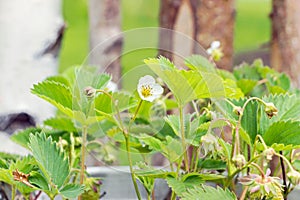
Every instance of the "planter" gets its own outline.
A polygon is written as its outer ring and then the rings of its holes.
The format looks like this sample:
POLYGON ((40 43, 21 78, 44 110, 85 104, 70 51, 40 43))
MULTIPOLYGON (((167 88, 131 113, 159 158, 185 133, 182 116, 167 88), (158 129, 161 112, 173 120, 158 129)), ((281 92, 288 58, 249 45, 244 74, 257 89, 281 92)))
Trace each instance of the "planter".
MULTIPOLYGON (((87 170, 90 175, 96 177, 101 177, 103 185, 101 187, 101 193, 106 192, 105 196, 100 199, 105 199, 109 200, 113 199, 116 200, 120 199, 125 200, 137 200, 134 188, 129 171, 129 166, 111 166, 109 167, 89 167, 87 170)), ((155 187, 154 194, 156 200, 164 200, 168 194, 169 188, 165 181, 161 179, 157 179, 155 183, 155 187)), ((139 189, 143 198, 143 199, 147 199, 146 192, 142 184, 138 183, 139 189)))

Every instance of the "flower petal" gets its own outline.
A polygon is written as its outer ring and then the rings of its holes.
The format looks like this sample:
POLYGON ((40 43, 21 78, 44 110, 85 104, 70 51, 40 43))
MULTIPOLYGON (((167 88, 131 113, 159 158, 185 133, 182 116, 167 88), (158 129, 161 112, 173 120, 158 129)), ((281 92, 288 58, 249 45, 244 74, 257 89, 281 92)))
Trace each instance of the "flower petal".
POLYGON ((155 84, 155 80, 152 76, 148 75, 141 77, 139 80, 138 86, 143 85, 150 85, 155 84))
POLYGON ((141 96, 141 98, 146 101, 152 102, 157 98, 160 96, 150 95, 152 96, 144 97, 142 98, 141 96))
POLYGON ((266 184, 265 183, 264 188, 267 194, 271 193, 270 192, 270 188, 268 184, 266 184))
POLYGON ((271 173, 271 171, 269 167, 266 171, 266 176, 269 176, 271 173))
POLYGON ((209 55, 211 55, 213 50, 211 49, 213 48, 210 48, 206 50, 209 55))
POLYGON ((152 87, 152 94, 155 95, 161 95, 163 92, 164 91, 162 87, 158 84, 154 84, 152 87))
POLYGON ((211 48, 214 49, 215 49, 219 48, 221 43, 219 42, 221 41, 213 41, 211 44, 211 48))
POLYGON ((257 185, 255 186, 250 189, 250 193, 254 193, 260 190, 260 185, 257 185))

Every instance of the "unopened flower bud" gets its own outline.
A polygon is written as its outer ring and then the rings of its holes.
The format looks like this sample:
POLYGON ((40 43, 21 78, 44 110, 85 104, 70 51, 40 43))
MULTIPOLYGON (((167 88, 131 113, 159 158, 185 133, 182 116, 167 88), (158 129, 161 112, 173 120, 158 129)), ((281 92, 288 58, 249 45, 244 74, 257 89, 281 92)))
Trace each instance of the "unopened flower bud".
POLYGON ((85 88, 84 91, 85 95, 89 98, 93 98, 94 97, 96 93, 96 89, 92 88, 94 87, 89 86, 85 88))
POLYGON ((265 108, 264 110, 268 117, 271 118, 276 115, 278 114, 278 110, 272 102, 268 103, 265 103, 265 108))
POLYGON ((235 166, 239 169, 240 169, 246 164, 246 160, 244 156, 240 154, 237 155, 232 158, 232 160, 235 166))
POLYGON ((75 137, 75 146, 80 146, 82 142, 82 141, 81 137, 75 137))
POLYGON ((295 170, 291 170, 291 171, 287 173, 287 176, 292 184, 294 185, 298 185, 300 182, 300 174, 299 172, 295 170))
POLYGON ((112 164, 114 162, 115 158, 113 155, 109 154, 107 154, 107 155, 103 157, 103 161, 107 164, 112 164))
POLYGON ((273 155, 276 153, 274 149, 272 148, 267 148, 267 149, 263 151, 263 155, 267 158, 266 159, 270 161, 271 160, 272 160, 273 155))
POLYGON ((239 115, 243 115, 242 108, 240 106, 235 106, 233 109, 233 111, 236 115, 241 116, 239 115))

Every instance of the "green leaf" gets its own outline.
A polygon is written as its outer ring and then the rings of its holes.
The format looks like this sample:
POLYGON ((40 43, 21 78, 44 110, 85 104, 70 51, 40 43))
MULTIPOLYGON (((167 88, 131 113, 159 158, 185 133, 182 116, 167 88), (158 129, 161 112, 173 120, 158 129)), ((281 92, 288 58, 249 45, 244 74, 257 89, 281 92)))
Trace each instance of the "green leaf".
POLYGON ((223 86, 223 80, 217 75, 213 73, 210 73, 198 71, 191 71, 193 70, 188 71, 175 69, 174 65, 169 62, 161 62, 166 59, 162 57, 158 59, 149 59, 144 62, 149 66, 151 70, 155 73, 165 82, 176 98, 180 106, 184 105, 192 100, 200 98, 225 97, 225 90, 223 86))
POLYGON ((47 101, 55 106, 62 112, 71 117, 72 115, 72 94, 70 88, 65 85, 64 85, 59 82, 50 81, 46 80, 37 84, 35 84, 31 90, 32 93, 47 101))
POLYGON ((70 132, 77 132, 77 130, 73 122, 70 118, 64 117, 54 117, 56 118, 51 118, 44 121, 44 125, 46 125, 58 130, 62 130, 70 132))
POLYGON ((261 80, 262 78, 260 73, 257 68, 253 65, 254 64, 250 65, 246 63, 244 63, 238 67, 234 68, 233 73, 237 80, 246 79, 257 80, 261 80))
POLYGON ((165 145, 160 140, 156 138, 145 134, 141 134, 139 138, 141 142, 142 141, 147 145, 148 145, 150 149, 160 152, 162 152, 165 145))
POLYGON ((68 184, 66 185, 59 191, 61 195, 65 198, 68 198, 73 199, 77 197, 84 192, 84 187, 80 185, 76 184, 68 184))
POLYGON ((256 85, 258 81, 256 80, 246 79, 242 79, 237 81, 237 85, 240 89, 241 88, 242 91, 245 95, 249 93, 253 90, 256 85))
POLYGON ((259 106, 257 102, 255 101, 251 101, 253 102, 248 103, 243 113, 242 121, 241 122, 243 130, 248 133, 249 137, 250 137, 252 142, 254 142, 257 134, 258 132, 258 108, 259 106))
POLYGON ((29 178, 29 182, 33 185, 44 191, 46 190, 47 192, 49 189, 49 187, 48 183, 40 172, 34 171, 32 173, 31 171, 29 178))
POLYGON ((203 169, 208 169, 221 170, 225 170, 226 168, 226 162, 222 160, 208 159, 200 159, 198 163, 198 168, 203 169))
POLYGON ((262 107, 261 111, 260 126, 259 133, 263 135, 273 123, 283 120, 287 121, 288 120, 298 120, 300 116, 300 111, 299 107, 300 101, 296 95, 292 95, 284 94, 286 95, 279 94, 281 95, 272 95, 266 96, 262 98, 265 102, 272 102, 278 110, 278 114, 270 119, 264 112, 264 110, 262 107))
POLYGON ((0 167, 0 181, 3 181, 11 185, 14 185, 18 191, 19 190, 22 194, 28 194, 33 191, 35 190, 35 189, 28 186, 23 183, 19 182, 14 180, 13 175, 13 171, 17 170, 20 172, 27 174, 32 171, 35 170, 36 170, 36 166, 32 157, 31 156, 27 156, 20 159, 19 159, 15 162, 10 163, 9 169, 1 169, 0 167))
MULTIPOLYGON (((180 119, 178 115, 167 115, 169 116, 165 117, 165 120, 173 130, 175 134, 179 137, 181 137, 180 119)), ((185 115, 184 118, 184 125, 185 135, 188 135, 190 130, 191 122, 190 124, 191 116, 192 115, 185 115)))
POLYGON ((9 169, 0 168, 0 181, 2 181, 6 183, 11 185, 12 183, 13 185, 13 180, 11 172, 9 169))
POLYGON ((138 137, 140 141, 149 146, 149 149, 151 149, 155 151, 157 151, 163 154, 170 162, 174 162, 175 161, 182 155, 183 151, 181 143, 177 140, 169 136, 166 136, 165 141, 162 141, 152 136, 151 136, 144 134, 140 134, 140 136, 135 136, 138 137))
POLYGON ((65 181, 69 174, 69 165, 64 153, 60 151, 56 144, 56 143, 53 142, 51 137, 46 138, 46 134, 42 132, 41 134, 37 134, 35 135, 31 134, 29 140, 30 141, 29 146, 32 151, 32 153, 37 162, 37 163, 43 174, 46 178, 48 182, 52 182, 59 188, 63 185, 65 181))
POLYGON ((225 95, 227 98, 231 98, 238 99, 244 97, 244 93, 242 91, 237 85, 235 81, 231 79, 226 79, 222 81, 224 82, 223 83, 225 90, 225 95))
MULTIPOLYGON (((258 121, 259 117, 258 116, 258 112, 260 105, 254 100, 250 102, 249 102, 246 107, 243 114, 241 124, 243 129, 241 133, 241 136, 242 134, 244 140, 248 143, 250 138, 253 143, 258 132, 258 125, 259 127, 258 121), (249 135, 249 138, 245 135, 244 133, 245 132, 249 135)), ((215 103, 227 119, 228 118, 234 121, 234 122, 238 121, 238 115, 232 110, 234 110, 233 106, 229 103, 223 100, 224 101, 219 101, 215 103)), ((244 104, 247 100, 247 98, 237 100, 233 99, 227 99, 233 104, 242 108, 244 104)))
MULTIPOLYGON (((102 114, 112 114, 116 113, 115 106, 113 102, 112 103, 112 99, 105 94, 101 93, 103 94, 99 94, 95 99, 95 108, 97 112, 101 115, 102 114)), ((137 100, 136 100, 128 94, 127 94, 120 92, 116 92, 112 94, 112 96, 114 100, 117 104, 120 113, 121 112, 136 106, 137 102, 137 100)))
POLYGON ((205 185, 201 185, 203 186, 195 187, 191 188, 182 194, 182 200, 201 200, 221 200, 219 199, 226 200, 235 200, 237 199, 234 193, 231 192, 227 189, 224 190, 219 187, 215 188, 210 186, 205 185))
POLYGON ((56 76, 51 76, 46 78, 45 81, 51 81, 55 82, 60 83, 68 87, 70 87, 70 83, 69 82, 64 76, 58 75, 56 76))
POLYGON ((167 177, 168 176, 175 176, 176 174, 176 172, 171 172, 160 169, 157 169, 151 166, 147 165, 144 163, 139 163, 137 164, 140 169, 137 169, 135 172, 136 175, 140 177, 147 177, 155 179, 157 178, 161 178, 163 179, 167 177))
POLYGON ((197 70, 207 72, 211 72, 215 73, 216 71, 216 69, 214 65, 206 58, 200 55, 193 55, 191 56, 186 58, 185 61, 185 65, 191 69, 193 70, 197 70))
POLYGON ((0 158, 0 168, 8 169, 8 165, 6 161, 4 159, 0 158))
POLYGON ((168 184, 176 194, 180 197, 181 197, 183 193, 187 191, 187 190, 203 183, 204 182, 201 177, 197 176, 200 175, 195 173, 190 173, 185 175, 179 180, 174 177, 170 176, 166 177, 166 180, 168 184))
POLYGON ((111 79, 111 76, 105 73, 99 74, 96 67, 84 66, 86 67, 83 67, 75 69, 76 84, 79 89, 82 90, 86 87, 89 86, 90 86, 96 89, 104 89, 105 87, 111 79))
POLYGON ((281 121, 273 123, 263 136, 265 143, 269 146, 270 146, 275 143, 287 145, 300 145, 300 121, 281 121))
POLYGON ((11 140, 24 147, 25 148, 29 149, 28 145, 29 141, 29 135, 32 133, 39 133, 43 130, 41 128, 31 127, 29 128, 28 128, 24 130, 22 130, 14 134, 10 137, 11 140))

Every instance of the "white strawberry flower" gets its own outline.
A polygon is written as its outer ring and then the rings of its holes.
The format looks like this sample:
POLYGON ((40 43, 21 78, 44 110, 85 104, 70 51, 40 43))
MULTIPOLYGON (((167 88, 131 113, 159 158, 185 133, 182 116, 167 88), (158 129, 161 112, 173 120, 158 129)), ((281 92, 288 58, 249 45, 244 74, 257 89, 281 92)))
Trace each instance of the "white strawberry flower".
POLYGON ((156 99, 160 97, 160 96, 163 92, 163 88, 158 84, 156 83, 154 78, 152 76, 148 75, 147 75, 140 78, 137 87, 138 92, 141 99, 147 101, 151 102, 156 99))
POLYGON ((214 61, 219 61, 223 56, 223 54, 220 41, 213 41, 208 49, 206 50, 208 54, 214 61))
POLYGON ((220 41, 213 41, 210 46, 211 47, 207 49, 207 53, 210 55, 212 55, 213 51, 219 48, 221 44, 220 41))

